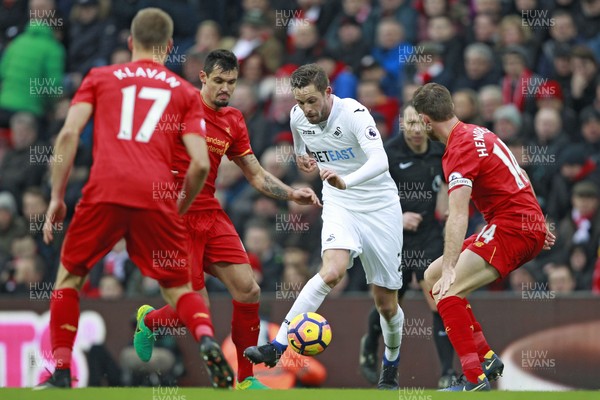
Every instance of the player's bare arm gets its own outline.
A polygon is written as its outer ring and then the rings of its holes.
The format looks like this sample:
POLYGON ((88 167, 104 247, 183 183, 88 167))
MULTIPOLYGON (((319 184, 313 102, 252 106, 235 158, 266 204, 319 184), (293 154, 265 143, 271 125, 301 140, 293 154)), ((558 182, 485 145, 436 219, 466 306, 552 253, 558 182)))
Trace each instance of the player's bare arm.
POLYGON ((253 154, 250 154, 232 159, 240 168, 249 182, 256 190, 269 197, 281 200, 292 200, 299 204, 308 205, 321 205, 320 201, 312 189, 306 188, 295 189, 287 185, 267 171, 266 172, 259 162, 253 154))
POLYGON ((64 196, 70 171, 72 167, 78 146, 80 135, 85 125, 91 116, 93 111, 93 104, 81 102, 74 105, 69 109, 65 122, 56 140, 51 166, 51 198, 46 215, 43 231, 44 241, 47 244, 53 240, 53 234, 52 227, 54 223, 58 223, 64 220, 66 213, 66 205, 64 202, 64 196))
POLYGON ((190 164, 183 182, 183 187, 177 201, 178 213, 181 215, 185 214, 204 185, 209 172, 210 166, 206 141, 203 137, 193 134, 187 134, 182 137, 183 142, 190 157, 190 164))
POLYGON ((435 284, 432 291, 432 295, 438 295, 438 299, 442 299, 454 282, 456 276, 454 269, 460 255, 468 224, 469 214, 469 205, 472 189, 467 186, 462 186, 452 191, 449 197, 449 216, 446 222, 444 247, 442 267, 442 276, 435 284))

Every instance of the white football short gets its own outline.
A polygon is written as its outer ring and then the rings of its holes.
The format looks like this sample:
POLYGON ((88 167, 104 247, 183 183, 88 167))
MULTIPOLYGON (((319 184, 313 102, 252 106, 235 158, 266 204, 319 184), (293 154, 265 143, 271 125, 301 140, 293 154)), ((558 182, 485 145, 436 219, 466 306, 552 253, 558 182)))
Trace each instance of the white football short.
POLYGON ((365 212, 360 212, 348 210, 341 206, 330 203, 324 205, 322 214, 323 224, 321 241, 322 247, 321 255, 326 249, 345 249, 350 250, 351 256, 348 269, 352 267, 354 258, 358 256, 362 263, 365 271, 367 283, 394 290, 402 288, 402 274, 400 269, 403 238, 403 232, 402 211, 399 203, 375 211, 365 212))

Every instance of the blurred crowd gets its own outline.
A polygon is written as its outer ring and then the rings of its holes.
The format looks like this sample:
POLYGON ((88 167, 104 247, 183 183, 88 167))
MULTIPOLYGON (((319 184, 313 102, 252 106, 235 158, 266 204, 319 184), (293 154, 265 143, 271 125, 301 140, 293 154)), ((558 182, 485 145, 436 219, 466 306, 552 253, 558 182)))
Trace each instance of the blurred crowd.
MULTIPOLYGON (((444 83, 452 92, 457 116, 464 121, 489 127, 510 146, 519 165, 527 171, 547 220, 523 221, 523 225, 546 223, 559 237, 555 247, 487 290, 551 290, 562 294, 576 290, 600 292, 600 0, 223 0, 215 1, 185 0, 4 0, 0 2, 0 294, 24 295, 55 280, 62 237, 87 178, 92 161, 92 123, 84 130, 65 196, 70 213, 64 224, 56 227, 59 239, 49 245, 43 243, 41 232, 49 199, 48 165, 52 158, 52 144, 66 116, 70 100, 86 73, 93 67, 130 61, 127 45, 129 23, 139 9, 154 5, 167 11, 175 21, 174 46, 166 65, 197 86, 205 54, 220 47, 232 50, 240 60, 240 78, 230 104, 242 111, 249 129, 252 148, 266 170, 293 186, 309 185, 321 192, 319 176, 300 173, 295 167, 288 113, 295 103, 289 87, 289 75, 299 65, 316 61, 328 72, 335 95, 355 98, 369 108, 385 141, 401 133, 398 112, 419 85, 430 82, 444 83)), ((264 293, 297 291, 320 266, 320 209, 277 201, 257 194, 234 163, 224 160, 219 174, 217 196, 241 235, 264 293)), ((116 299, 129 296, 158 294, 158 285, 140 275, 128 256, 123 240, 94 269, 83 291, 84 296, 116 299)), ((367 291, 362 268, 352 268, 335 292, 367 291)), ((483 224, 480 214, 473 208, 470 234, 483 224)), ((216 279, 207 279, 210 292, 226 290, 216 279)))

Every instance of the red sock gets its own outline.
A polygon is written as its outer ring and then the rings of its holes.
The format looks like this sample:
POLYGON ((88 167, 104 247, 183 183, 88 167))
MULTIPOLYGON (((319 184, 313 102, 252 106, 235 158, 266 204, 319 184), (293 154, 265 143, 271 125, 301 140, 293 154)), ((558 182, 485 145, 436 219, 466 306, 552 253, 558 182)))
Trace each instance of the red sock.
POLYGON ((214 336, 214 329, 210 317, 209 311, 201 295, 195 292, 189 292, 180 297, 176 305, 177 313, 183 323, 193 335, 197 342, 203 336, 214 336))
POLYGON ((238 366, 238 382, 241 382, 248 377, 253 375, 253 364, 247 359, 243 355, 244 350, 248 347, 257 345, 260 326, 260 321, 258 313, 259 307, 259 303, 241 303, 233 300, 232 333, 232 340, 236 347, 238 366))
POLYGON ((443 320, 449 338, 454 348, 460 359, 464 374, 471 383, 477 383, 477 379, 483 372, 479 360, 471 326, 471 321, 462 299, 456 296, 450 296, 439 301, 437 305, 439 313, 443 320))
POLYGON ((473 325, 473 335, 477 350, 480 362, 484 362, 484 357, 491 349, 486 340, 483 334, 481 326, 475 318, 470 304, 466 298, 463 301, 466 307, 467 312, 471 320, 471 324, 473 325))
POLYGON ((161 308, 151 311, 144 316, 144 323, 147 327, 153 331, 160 327, 179 327, 184 326, 176 312, 171 306, 167 305, 161 308))
POLYGON ((79 298, 77 290, 70 288, 53 290, 50 302, 50 337, 53 354, 56 364, 56 369, 69 369, 71 364, 71 356, 74 343, 77 332, 79 315, 80 315, 79 298))

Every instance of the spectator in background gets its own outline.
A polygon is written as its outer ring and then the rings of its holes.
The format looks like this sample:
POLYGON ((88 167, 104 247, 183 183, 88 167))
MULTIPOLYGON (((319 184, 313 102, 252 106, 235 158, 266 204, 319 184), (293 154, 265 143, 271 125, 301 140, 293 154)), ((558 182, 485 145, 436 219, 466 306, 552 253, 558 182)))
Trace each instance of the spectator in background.
MULTIPOLYGON (((48 205, 48 199, 41 189, 37 187, 29 187, 23 192, 22 201, 23 215, 26 223, 28 223, 29 233, 37 248, 37 252, 45 261, 47 268, 44 280, 53 283, 58 264, 58 258, 60 251, 60 246, 63 240, 58 240, 54 243, 48 244, 44 243, 42 230, 48 205)), ((56 226, 57 237, 61 235, 61 226, 56 226)))
POLYGON ((548 109, 554 110, 559 113, 563 122, 563 126, 571 142, 581 141, 581 137, 579 131, 579 121, 575 112, 575 111, 565 105, 563 92, 560 85, 557 81, 547 80, 539 86, 535 96, 536 106, 537 110, 548 109))
MULTIPOLYGON (((31 113, 38 119, 42 119, 53 103, 55 98, 63 94, 62 80, 64 71, 65 53, 63 46, 55 37, 49 21, 43 19, 41 13, 30 12, 31 18, 23 33, 16 37, 5 50, 0 60, 0 128, 9 126, 10 117, 16 112, 23 111, 31 113)), ((31 0, 32 4, 36 0, 31 0)))
POLYGON ((500 87, 496 85, 486 85, 479 90, 479 99, 481 114, 483 121, 483 126, 493 131, 494 119, 494 115, 497 109, 503 104, 502 91, 500 87))
POLYGON ((578 37, 577 27, 575 24, 573 14, 560 9, 553 12, 551 19, 554 23, 550 28, 550 38, 543 43, 541 50, 541 54, 537 69, 538 73, 543 76, 552 76, 555 72, 553 61, 556 55, 557 49, 561 47, 571 47, 575 45, 580 41, 578 37))
POLYGON ((464 53, 464 64, 465 70, 464 74, 460 74, 454 85, 454 90, 466 88, 478 91, 484 86, 497 84, 500 80, 500 75, 497 69, 494 55, 490 47, 482 43, 473 43, 466 47, 464 53))
POLYGON ((11 261, 7 266, 6 270, 1 273, 0 280, 0 292, 10 293, 15 295, 30 296, 31 292, 36 292, 42 290, 42 282, 44 274, 44 263, 38 255, 33 257, 17 258, 11 261))
POLYGON ((504 104, 514 104, 520 112, 528 111, 531 112, 534 108, 534 96, 541 79, 530 70, 527 65, 527 50, 519 46, 512 46, 505 49, 502 56, 502 62, 505 74, 502 80, 502 92, 504 104))
POLYGON ((573 272, 568 265, 562 264, 552 266, 549 270, 548 277, 548 290, 557 294, 562 295, 570 294, 575 290, 576 284, 573 274, 573 272))
POLYGON ((498 40, 496 44, 496 50, 501 53, 502 53, 511 48, 517 47, 529 49, 523 53, 525 65, 536 65, 537 59, 537 45, 533 42, 531 32, 529 26, 523 22, 520 15, 510 15, 503 17, 499 25, 498 40))
POLYGON ((399 104, 396 98, 387 96, 385 94, 379 83, 374 81, 362 81, 358 84, 357 93, 357 98, 358 102, 367 107, 369 111, 381 114, 385 117, 388 132, 393 131, 394 127, 397 123, 397 119, 399 112, 399 104))
POLYGON ((420 55, 417 56, 416 71, 412 80, 418 84, 423 85, 430 82, 439 83, 449 87, 453 87, 453 76, 446 68, 441 56, 442 50, 440 45, 431 42, 421 43, 418 47, 420 55))
POLYGON ((356 76, 360 71, 362 58, 371 52, 371 48, 362 36, 362 30, 361 26, 355 18, 351 17, 346 17, 340 21, 337 33, 338 45, 336 46, 327 45, 327 49, 335 59, 340 61, 349 66, 356 76))
POLYGON ((243 63, 245 59, 253 53, 256 52, 262 55, 266 66, 269 72, 273 73, 280 67, 284 51, 283 47, 279 41, 273 37, 273 30, 266 16, 260 10, 250 10, 244 14, 240 28, 239 34, 231 50, 237 57, 240 63, 243 63))
POLYGON ((591 180, 599 183, 600 171, 597 166, 587 154, 587 146, 582 143, 568 145, 562 152, 558 159, 559 169, 559 173, 553 176, 548 198, 547 206, 545 210, 551 220, 559 221, 565 217, 571 207, 571 195, 573 186, 577 183, 584 180, 591 180))
POLYGON ((382 66, 385 71, 394 92, 393 95, 396 97, 401 89, 401 83, 400 79, 404 73, 404 59, 398 56, 403 54, 408 58, 413 52, 413 47, 406 41, 404 29, 400 23, 393 18, 388 17, 379 21, 377 25, 377 31, 376 42, 372 52, 373 59, 382 66))
POLYGON ((496 47, 498 41, 499 31, 499 27, 498 20, 492 15, 485 13, 479 13, 474 18, 472 26, 473 31, 471 35, 473 39, 469 41, 482 43, 494 48, 496 47))
POLYGON ((592 161, 597 165, 600 165, 600 111, 590 107, 589 107, 581 112, 581 135, 588 150, 592 157, 592 161))
POLYGON ((240 79, 251 86, 257 93, 259 103, 263 105, 267 104, 276 89, 278 83, 274 76, 270 74, 263 57, 260 53, 255 52, 248 56, 240 65, 240 79))
POLYGON ((417 32, 418 14, 414 8, 411 0, 379 0, 378 5, 373 12, 374 19, 378 21, 391 16, 403 26, 405 35, 405 41, 412 43, 417 43, 417 32))
POLYGON ((311 269, 309 264, 310 256, 309 252, 299 247, 286 247, 283 252, 283 262, 282 287, 289 291, 295 291, 297 295, 311 277, 313 274, 313 270, 311 269))
POLYGON ((297 66, 314 62, 324 51, 326 43, 319 38, 318 31, 315 25, 311 24, 304 24, 297 26, 290 39, 291 48, 285 58, 285 64, 293 64, 297 66))
POLYGON ((218 49, 220 46, 222 39, 219 25, 214 20, 206 20, 198 25, 195 36, 195 44, 189 49, 198 52, 209 52, 218 49))
POLYGON ((463 73, 462 63, 463 59, 463 44, 461 40, 457 35, 456 29, 452 20, 447 16, 438 16, 429 19, 427 28, 429 37, 431 42, 439 45, 441 50, 440 54, 441 60, 448 72, 454 76, 456 76, 463 73))
POLYGON ((281 281, 283 270, 281 247, 273 241, 272 232, 268 224, 260 220, 251 220, 246 224, 243 241, 245 247, 248 252, 257 256, 260 260, 262 267, 263 279, 261 283, 261 291, 266 292, 274 292, 276 289, 276 284, 281 281))
POLYGON ((536 113, 534 121, 534 127, 535 135, 529 142, 524 155, 528 162, 528 170, 529 178, 533 186, 540 205, 544 208, 547 203, 551 184, 554 175, 558 174, 558 162, 561 153, 570 143, 568 136, 563 130, 563 126, 560 114, 555 109, 549 108, 542 108, 536 113))
POLYGON ((387 96, 397 96, 398 92, 397 83, 394 78, 389 75, 380 63, 375 60, 373 56, 367 55, 361 61, 361 67, 359 75, 359 81, 372 81, 379 82, 382 89, 387 96))
POLYGON ((22 32, 28 20, 28 16, 27 1, 23 0, 16 0, 11 1, 4 1, 0 3, 0 55, 5 47, 14 37, 22 32))
POLYGON ((600 2, 596 0, 586 0, 579 2, 580 7, 575 7, 575 14, 576 24, 578 27, 583 38, 587 40, 596 37, 600 32, 600 2))
POLYGON ((329 26, 326 33, 325 37, 327 44, 330 48, 334 48, 340 45, 336 36, 341 22, 347 18, 353 18, 362 26, 362 36, 366 43, 370 46, 374 45, 375 32, 377 21, 374 17, 372 12, 371 1, 367 0, 341 0, 342 12, 337 15, 329 26))
POLYGON ((4 190, 10 191, 20 202, 23 191, 28 187, 41 185, 43 176, 45 173, 52 154, 52 149, 48 146, 44 146, 38 140, 38 125, 35 118, 32 114, 24 112, 20 112, 13 115, 10 121, 11 133, 13 148, 6 153, 0 165, 0 187, 4 190))
POLYGON ((357 77, 355 76, 343 62, 337 60, 333 55, 328 52, 325 52, 316 57, 316 63, 324 69, 328 77, 334 94, 341 98, 356 98, 356 92, 358 81, 357 77))
POLYGON ((493 131, 502 141, 509 141, 517 138, 521 135, 522 117, 518 109, 513 104, 508 104, 499 107, 494 113, 494 120, 493 131))
POLYGON ((571 53, 571 68, 572 74, 569 88, 570 100, 570 104, 575 111, 580 112, 585 106, 590 104, 594 101, 596 88, 596 76, 598 72, 598 64, 592 51, 588 48, 584 46, 576 46, 571 53))
POLYGON ((474 90, 468 89, 461 89, 463 90, 458 90, 453 93, 452 97, 454 105, 454 112, 459 119, 465 123, 469 124, 473 124, 481 126, 483 122, 480 116, 479 101, 477 94, 474 90))
POLYGON ((268 122, 263 114, 262 110, 258 101, 258 96, 255 88, 245 81, 242 80, 237 83, 236 88, 232 95, 230 102, 231 106, 241 111, 244 117, 248 130, 252 149, 257 158, 260 158, 265 149, 269 147, 272 143, 272 136, 268 128, 268 122))
POLYGON ((283 26, 287 25, 287 30, 289 34, 293 33, 294 29, 302 23, 310 23, 315 25, 318 31, 319 37, 324 37, 330 24, 331 24, 337 13, 340 7, 339 1, 323 0, 296 0, 298 7, 291 11, 292 18, 286 19, 279 22, 279 25, 283 26))
POLYGON ((192 84, 195 88, 196 87, 199 91, 201 87, 201 83, 199 75, 204 66, 204 60, 208 53, 199 52, 195 51, 192 47, 186 54, 185 60, 182 66, 182 77, 192 84))
POLYGON ((72 9, 69 30, 67 71, 69 71, 69 80, 73 88, 79 87, 82 79, 92 67, 108 65, 112 51, 117 41, 117 28, 112 20, 106 16, 107 12, 101 12, 99 0, 76 0, 72 9))
POLYGON ((550 79, 557 81, 565 94, 565 99, 570 86, 572 72, 571 61, 571 54, 572 50, 570 46, 558 45, 554 52, 554 56, 552 60, 552 68, 553 72, 549 75, 550 79))
POLYGON ((448 0, 423 0, 415 2, 415 8, 420 11, 418 18, 417 38, 411 42, 421 42, 430 40, 427 28, 429 19, 440 16, 449 15, 450 13, 448 0))
POLYGON ((589 259, 585 247, 580 245, 574 245, 569 249, 568 256, 568 264, 572 271, 576 282, 576 290, 591 290, 593 287, 593 279, 595 267, 594 264, 597 263, 600 258, 595 253, 592 259, 589 259))

